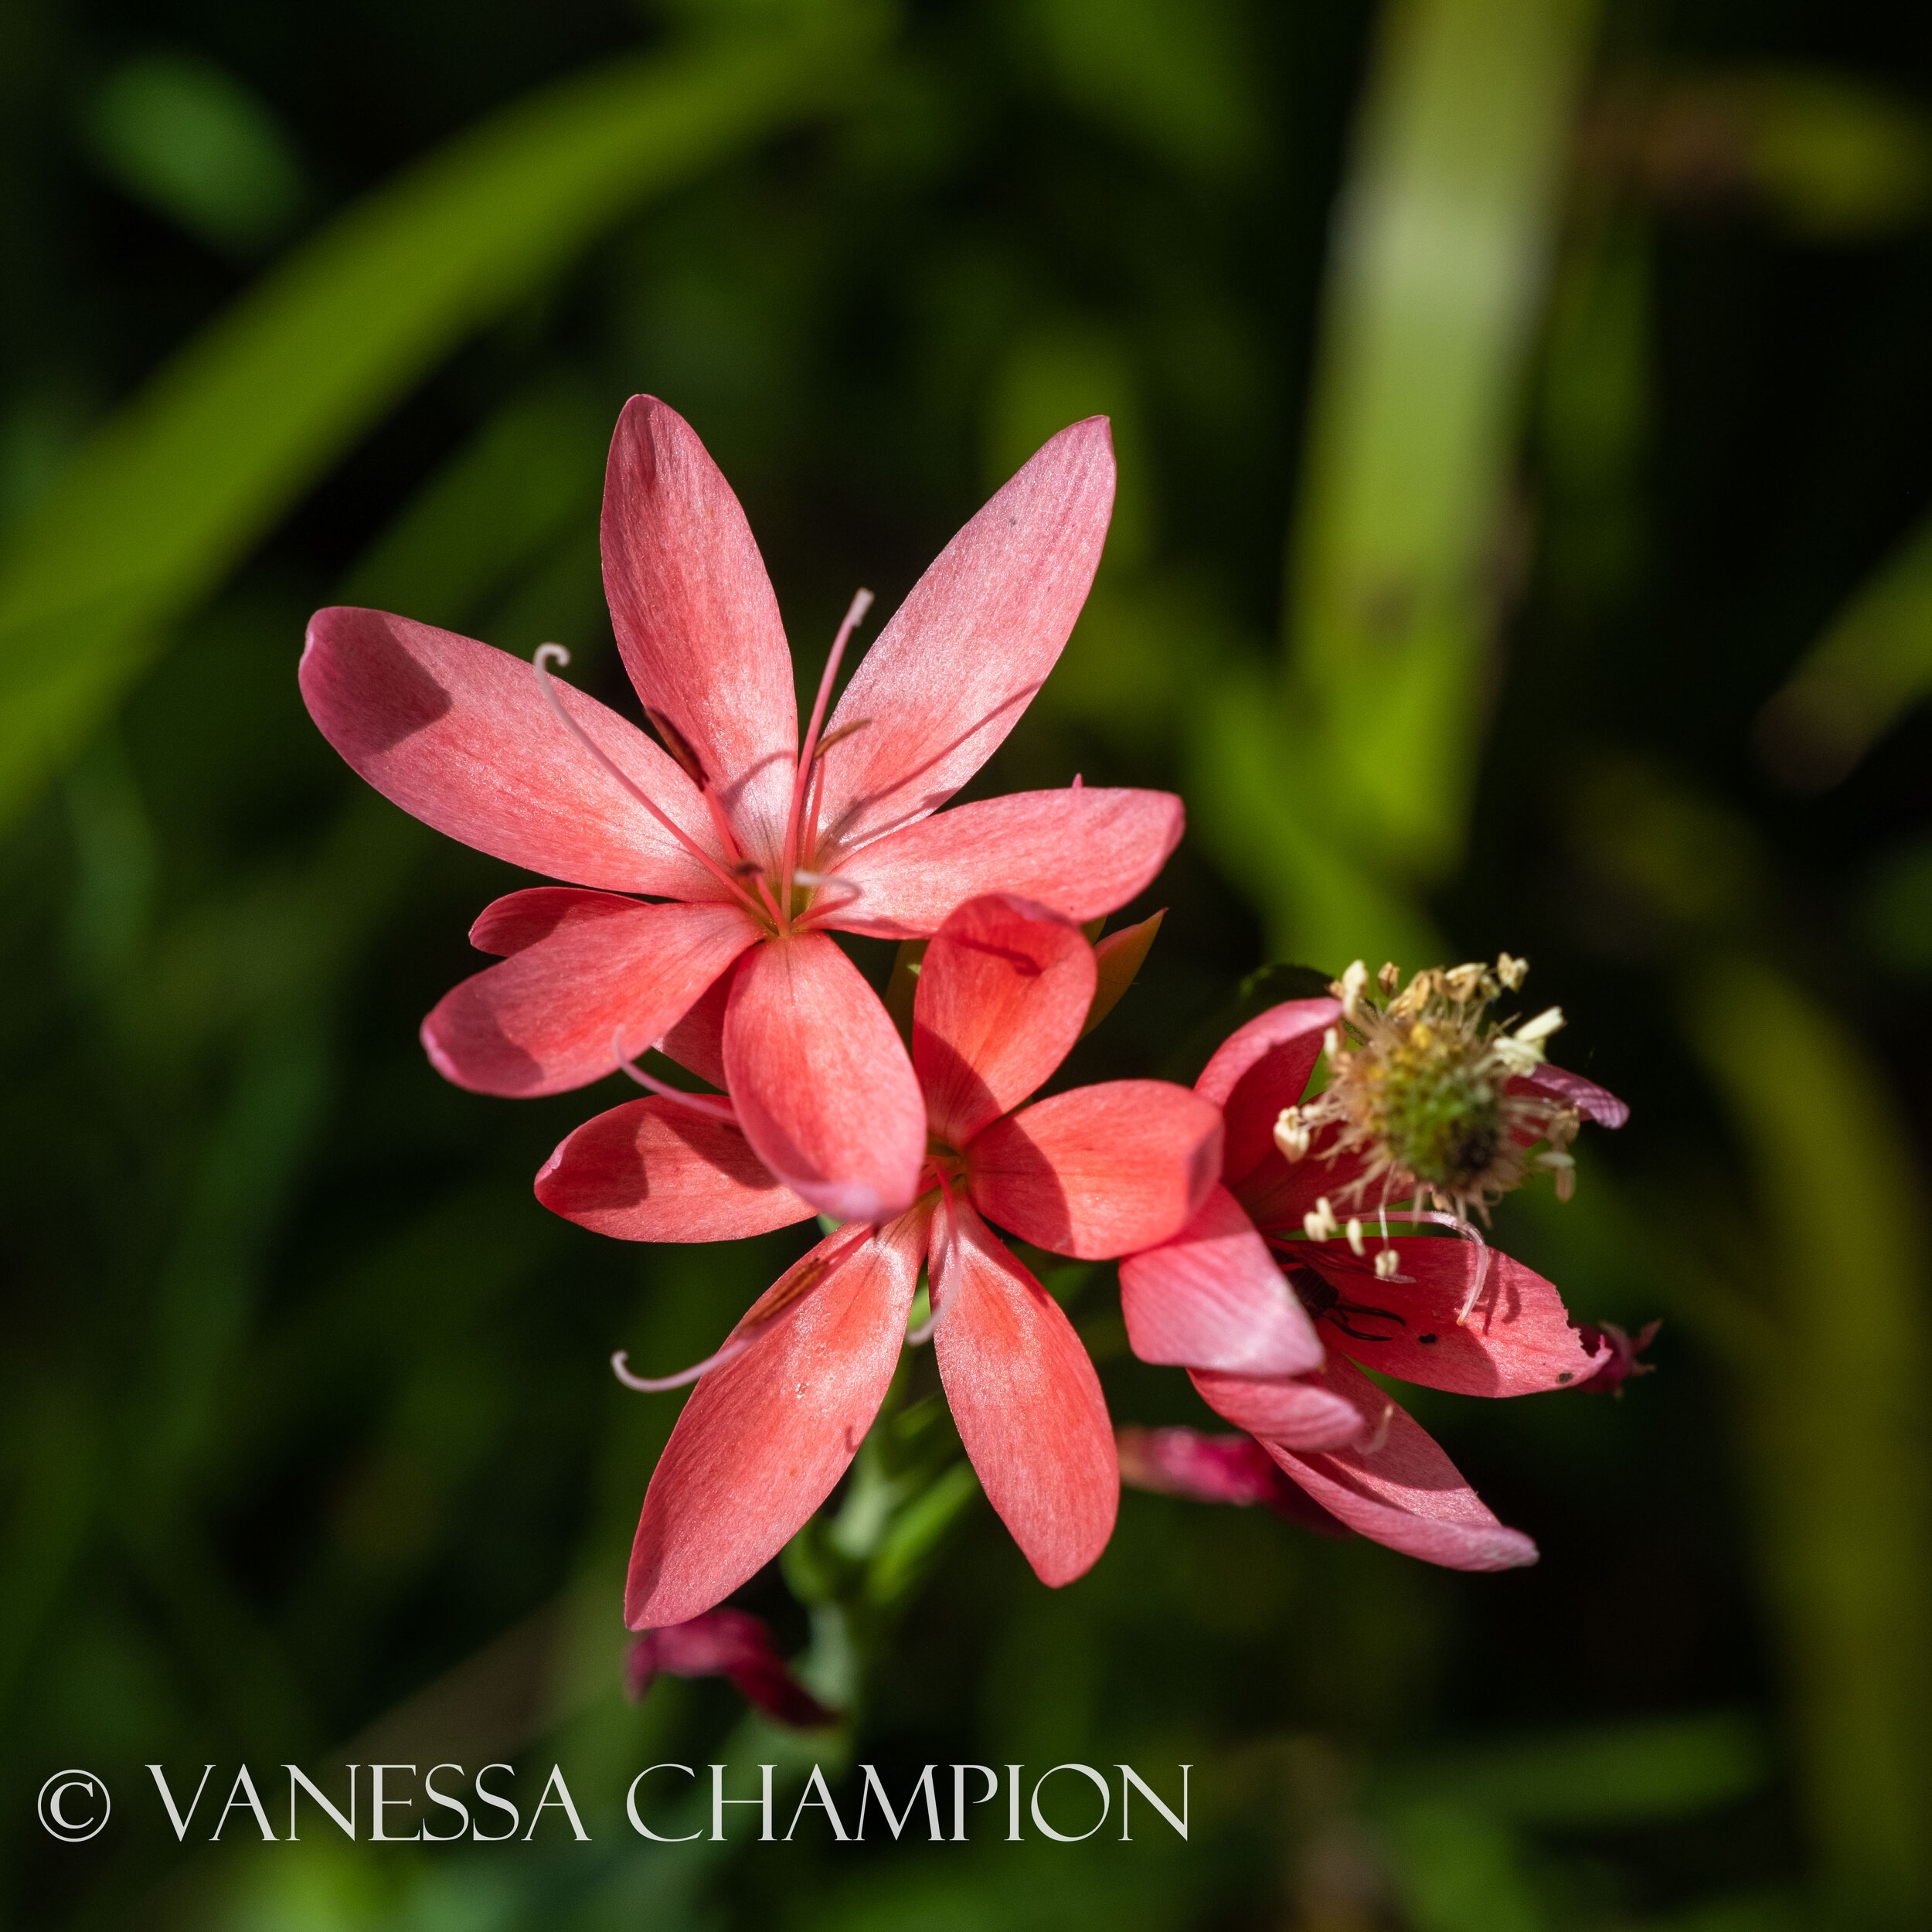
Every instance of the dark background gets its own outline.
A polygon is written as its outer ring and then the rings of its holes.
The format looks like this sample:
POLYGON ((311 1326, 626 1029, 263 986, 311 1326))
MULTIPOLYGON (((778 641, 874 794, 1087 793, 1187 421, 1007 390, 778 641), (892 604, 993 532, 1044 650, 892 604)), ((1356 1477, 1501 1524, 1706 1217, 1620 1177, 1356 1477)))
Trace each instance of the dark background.
MULTIPOLYGON (((1932 26, 1917 8, 1524 0, 1011 0, 1011 4, 127 5, 10 0, 0 9, 5 384, 0 405, 0 1898, 26 1927, 1050 1926, 1727 1931, 1923 1923, 1932 1902, 1923 1103, 1932 905, 1921 695, 1932 672, 1932 26), (1171 1070, 1259 963, 1529 955, 1532 995, 1570 1015, 1556 1053, 1631 1100, 1625 1132, 1586 1132, 1574 1202, 1533 1189, 1501 1210, 1498 1234, 1589 1318, 1665 1326, 1627 1395, 1413 1403, 1541 1566, 1465 1578, 1244 1512, 1131 1494, 1096 1570, 1049 1594, 975 1499, 889 1591, 794 1560, 743 1592, 852 1725, 788 1739, 714 1682, 620 1696, 621 1569, 639 1498, 677 1404, 617 1389, 608 1352, 668 1367, 705 1354, 804 1237, 684 1251, 603 1243, 540 1210, 529 1181, 557 1139, 617 1091, 512 1104, 444 1086, 417 1048, 420 1015, 474 964, 468 922, 519 879, 368 794, 310 725, 293 674, 309 611, 362 601, 529 651, 561 638, 579 682, 627 706, 598 583, 595 515, 610 426, 638 389, 682 410, 740 491, 777 587, 808 694, 855 584, 892 606, 981 498, 1054 428, 1107 410, 1123 468, 1107 560, 1061 667, 977 789, 1094 781, 1181 790, 1191 833, 1145 903, 1172 909, 1147 971, 1068 1077, 1171 1070), (617 1797, 647 1763, 780 1762, 782 1819, 811 1760, 879 1765, 896 1796, 927 1760, 1194 1767, 1191 1837, 1025 1844, 637 1847, 617 1797), (140 1767, 275 1772, 375 1758, 564 1766, 593 1832, 488 1852, 352 1849, 320 1821, 297 1845, 173 1844, 140 1767), (41 1780, 73 1764, 109 1779, 117 1817, 91 1845, 57 1846, 33 1821, 41 1780)), ((1107 1270, 1057 1275, 1122 1420, 1206 1422, 1181 1379, 1128 1357, 1107 1270)))

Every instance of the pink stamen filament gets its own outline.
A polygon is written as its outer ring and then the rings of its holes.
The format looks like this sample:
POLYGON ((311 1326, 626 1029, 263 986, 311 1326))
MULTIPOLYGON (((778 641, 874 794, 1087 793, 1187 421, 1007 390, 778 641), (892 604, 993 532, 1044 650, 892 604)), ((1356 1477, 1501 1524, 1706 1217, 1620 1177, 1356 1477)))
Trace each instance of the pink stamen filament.
POLYGON ((674 1087, 641 1070, 622 1050, 621 1032, 613 1032, 612 1049, 616 1067, 650 1093, 684 1106, 706 1117, 735 1127, 737 1124, 733 1104, 727 1097, 696 1094, 674 1087))
POLYGON ((843 652, 852 634, 874 602, 872 594, 862 587, 855 594, 829 653, 797 763, 782 854, 781 897, 789 908, 800 846, 800 835, 806 795, 814 767, 821 730, 843 652))
POLYGON ((640 1378, 628 1369, 628 1350, 614 1351, 610 1360, 614 1374, 625 1387, 642 1393, 665 1393, 693 1383, 713 1369, 729 1362, 794 1315, 808 1300, 814 1291, 873 1231, 868 1225, 855 1229, 853 1238, 826 1258, 815 1281, 765 1319, 734 1335, 711 1355, 685 1369, 662 1378, 640 1378))
POLYGON ((757 906, 740 881, 696 842, 608 757, 567 713, 556 693, 549 665, 552 662, 566 666, 571 660, 568 650, 558 643, 544 643, 536 651, 532 665, 543 696, 556 718, 607 774, 670 834, 685 851, 727 887, 733 896, 755 913, 757 906))

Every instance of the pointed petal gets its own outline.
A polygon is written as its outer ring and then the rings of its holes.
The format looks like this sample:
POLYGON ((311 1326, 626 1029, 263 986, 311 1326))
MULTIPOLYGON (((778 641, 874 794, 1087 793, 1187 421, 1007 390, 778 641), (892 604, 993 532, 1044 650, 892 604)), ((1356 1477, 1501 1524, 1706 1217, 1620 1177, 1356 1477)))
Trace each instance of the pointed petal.
POLYGON ((1274 1148, 1273 1131, 1281 1111, 1301 1101, 1321 1050, 1324 1032, 1339 1019, 1340 1002, 1330 998, 1286 1002, 1259 1015, 1232 1034, 1219 1048, 1196 1083, 1196 1090, 1223 1108, 1226 1132, 1223 1174, 1232 1184, 1246 1179, 1274 1148))
POLYGON ((560 1145, 536 1179, 536 1197, 553 1212, 600 1234, 632 1240, 696 1242, 743 1238, 809 1218, 811 1206, 770 1175, 736 1128, 668 1100, 652 1096, 611 1109, 579 1127, 560 1145))
POLYGON ((457 985, 423 1022, 422 1039, 431 1061, 446 1079, 472 1090, 515 1097, 555 1093, 580 1086, 614 1071, 613 1036, 621 1034, 627 1053, 638 1051, 672 1025, 731 961, 757 939, 757 928, 733 905, 642 904, 604 895, 581 894, 549 903, 557 922, 543 937, 525 938, 512 956, 457 985))
POLYGON ((1107 1259, 1158 1245, 1179 1232, 1199 1209, 1216 1179, 1222 1150, 1219 1112, 1185 1088, 1158 1080, 1125 1080, 1090 1086, 1054 1096, 988 1126, 965 1149, 971 1199, 986 1215, 1027 1242, 1080 1259, 1107 1259))
POLYGON ((877 996, 831 938, 811 932, 766 942, 739 968, 726 1010, 723 1050, 730 1091, 747 1137, 766 1165, 819 1210, 841 1220, 886 1221, 910 1205, 926 1148, 925 1106, 903 1046, 877 996))
POLYGON ((1336 1448, 1357 1439, 1366 1433, 1360 1406, 1328 1386, 1321 1370, 1298 1377, 1241 1376, 1209 1370, 1192 1370, 1189 1374, 1199 1393, 1216 1413, 1260 1438, 1280 1444, 1308 1449, 1336 1448))
POLYGON ((1594 1082, 1560 1066, 1546 1063, 1532 1075, 1511 1083, 1511 1090, 1535 1090, 1554 1097, 1573 1108, 1587 1119, 1613 1129, 1627 1124, 1630 1111, 1628 1104, 1594 1082))
MULTIPOLYGON (((1606 1364, 1612 1352, 1600 1336, 1594 1348, 1587 1345, 1580 1325, 1572 1321, 1554 1285, 1514 1259, 1492 1248, 1481 1297, 1464 1322, 1458 1319, 1480 1257, 1472 1243, 1452 1236, 1393 1238, 1406 1280, 1379 1281, 1370 1260, 1358 1259, 1342 1241, 1308 1244, 1294 1258, 1317 1271, 1340 1298, 1318 1321, 1324 1342, 1377 1372, 1418 1384, 1472 1395, 1506 1397, 1580 1384, 1606 1364)), ((1371 1235, 1372 1252, 1384 1245, 1379 1235, 1371 1235)))
POLYGON ((630 676, 645 706, 664 716, 696 753, 750 856, 774 861, 781 844, 798 747, 796 702, 790 655, 769 577, 736 495, 688 423, 661 401, 644 396, 632 397, 620 417, 610 452, 602 519, 604 580, 616 636, 630 676))
POLYGON ((942 1381, 958 1433, 988 1498, 1043 1581, 1057 1587, 1083 1574, 1104 1550, 1117 1510, 1118 1476, 1113 1433, 1096 1372, 1063 1311, 964 1202, 954 1199, 950 1220, 944 1209, 935 1219, 931 1271, 934 1304, 940 1315, 932 1338, 942 1381))
POLYGON ((1273 1257, 1233 1197, 1218 1184, 1186 1226, 1168 1243, 1124 1258, 1119 1270, 1122 1311, 1133 1351, 1145 1362, 1273 1376, 1292 1375, 1321 1365, 1323 1350, 1307 1315, 1288 1287, 1273 1257))
POLYGON ((468 937, 474 949, 499 957, 509 957, 551 935, 563 923, 638 910, 640 903, 634 898, 570 886, 545 886, 523 889, 502 896, 485 907, 473 923, 468 937))
POLYGON ((1008 892, 1030 899, 1079 923, 1118 909, 1151 883, 1181 837, 1185 820, 1181 801, 1170 794, 1144 790, 1081 788, 1006 795, 961 806, 882 838, 838 860, 835 884, 827 889, 824 923, 841 930, 903 940, 931 934, 958 904, 982 893, 1008 892))
MULTIPOLYGON (((311 618, 299 673, 304 700, 318 727, 348 764, 386 798, 438 831, 517 866, 585 885, 677 898, 722 900, 726 889, 591 760, 548 709, 531 664, 477 641, 380 611, 335 607, 311 618)), ((702 802, 684 774, 640 730, 560 680, 553 687, 568 715, 618 769, 708 852, 716 844, 702 802)))
POLYGON ((1463 1570, 1494 1571, 1533 1563, 1538 1553, 1531 1539, 1502 1525, 1477 1496, 1434 1439, 1358 1370, 1332 1358, 1324 1379, 1376 1420, 1364 1445, 1329 1451, 1301 1451, 1267 1444, 1279 1464, 1315 1502, 1359 1533, 1420 1560, 1463 1570))
POLYGON ((735 1334, 764 1319, 789 1290, 829 1257, 835 1264, 738 1356, 708 1372, 695 1386, 650 1482, 634 1544, 627 1590, 626 1621, 632 1629, 683 1622, 716 1604, 771 1560, 828 1495, 855 1456, 892 1379, 925 1245, 927 1214, 922 1209, 862 1239, 845 1229, 820 1243, 748 1313, 735 1334))
POLYGON ((1114 466, 1107 420, 1097 417, 1071 426, 1048 441, 952 539, 892 617, 857 669, 832 718, 828 736, 859 719, 866 725, 836 743, 825 759, 821 826, 828 839, 845 845, 913 821, 942 804, 985 763, 1015 723, 1057 659, 1087 594, 1100 554, 1113 502, 1114 466))
POLYGON ((1094 995, 1097 971, 1094 952, 1079 927, 1036 903, 1008 895, 988 895, 970 900, 947 919, 927 949, 916 986, 912 1052, 931 1128, 955 1148, 963 1147, 981 1128, 1019 1104, 1056 1070, 1079 1036, 1094 995))

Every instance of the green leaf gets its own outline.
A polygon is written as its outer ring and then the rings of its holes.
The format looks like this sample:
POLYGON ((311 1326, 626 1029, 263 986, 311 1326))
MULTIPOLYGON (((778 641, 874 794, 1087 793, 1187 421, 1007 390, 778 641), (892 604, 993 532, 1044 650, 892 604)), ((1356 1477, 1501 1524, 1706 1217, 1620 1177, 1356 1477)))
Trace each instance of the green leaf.
POLYGON ((879 15, 865 8, 820 9, 808 29, 621 61, 545 89, 498 115, 352 208, 304 245, 187 346, 83 451, 0 556, 0 823, 17 813, 121 696, 165 641, 170 627, 210 592, 327 468, 455 345, 529 294, 639 203, 839 100, 879 37, 879 15))

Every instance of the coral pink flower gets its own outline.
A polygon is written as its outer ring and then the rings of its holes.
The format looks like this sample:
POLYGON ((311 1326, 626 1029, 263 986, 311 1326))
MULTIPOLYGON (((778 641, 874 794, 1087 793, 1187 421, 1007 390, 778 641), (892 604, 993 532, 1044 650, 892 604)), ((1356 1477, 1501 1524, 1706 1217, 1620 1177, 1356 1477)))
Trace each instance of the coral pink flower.
POLYGON ((704 1033, 723 1057, 744 1134, 766 1165, 817 1208, 843 1219, 888 1219, 910 1202, 924 1154, 924 1109, 906 1054, 881 1005, 828 933, 921 937, 975 893, 1015 890, 1082 921, 1121 906, 1151 879, 1181 834, 1181 803, 1168 794, 1080 789, 1003 796, 932 816, 1001 743, 1053 665, 1087 594, 1111 514, 1114 471, 1106 420, 1090 418, 1053 437, 957 536, 914 587, 825 717, 834 675, 863 597, 842 628, 801 745, 790 657, 772 587, 738 502, 688 424, 662 403, 638 396, 624 408, 611 450, 602 523, 605 583, 624 664, 668 751, 611 710, 500 651, 404 618, 365 609, 325 609, 311 621, 300 679, 312 716, 349 764, 396 803, 454 838, 570 884, 514 893, 485 910, 471 937, 503 961, 454 989, 424 1022, 425 1047, 445 1077, 479 1092, 531 1096, 577 1087, 614 1070, 614 1039, 630 1054, 668 1036, 709 992, 704 1033))
MULTIPOLYGON (((930 1140, 913 1206, 883 1226, 844 1227, 815 1247, 753 1306, 699 1376, 649 1485, 631 1558, 626 1614, 633 1628, 683 1621, 716 1604, 773 1556, 823 1500, 854 1457, 893 1378, 922 1264, 929 1264, 937 1364, 961 1437, 989 1499, 1043 1580, 1057 1586, 1083 1573, 1105 1546, 1117 1512, 1118 1478, 1113 1434, 1097 1375, 1065 1314, 986 1224, 989 1219, 1033 1244, 1079 1258, 1106 1259, 1164 1241, 1193 1217, 1220 1168, 1221 1115, 1211 1102, 1171 1083, 1132 1079, 1072 1090, 1021 1108, 1079 1038, 1096 992, 1095 954, 1078 927, 1042 905, 992 894, 959 907, 930 941, 917 985, 912 1049, 930 1140)), ((721 1100, 692 1104, 666 1096, 631 1102, 584 1124, 561 1145, 537 1180, 538 1196, 556 1212, 600 1233, 645 1240, 711 1240, 752 1233, 806 1218, 811 1203, 765 1170, 721 1100)))
MULTIPOLYGON (((1382 1236, 1372 1212, 1362 1211, 1377 1247, 1394 1250, 1399 1272, 1387 1279, 1345 1239, 1309 1239, 1308 1219, 1325 1197, 1341 1198, 1361 1165, 1313 1150, 1291 1165, 1275 1143, 1274 1127, 1283 1110, 1299 1102, 1341 1005, 1335 999, 1287 1002, 1240 1029, 1220 1046, 1196 1083, 1196 1092, 1224 1110, 1223 1176, 1192 1222, 1168 1243, 1128 1257, 1120 1267, 1123 1311, 1134 1350, 1147 1361, 1185 1366, 1209 1405, 1252 1434, 1307 1495, 1340 1523, 1417 1557, 1456 1568, 1492 1570, 1534 1561, 1534 1544, 1496 1520, 1430 1436, 1355 1365, 1430 1387, 1495 1397, 1584 1384, 1613 1361, 1610 1344, 1571 1321, 1553 1284, 1476 1239, 1382 1236)), ((1575 1074, 1544 1066, 1526 1085, 1614 1125, 1627 1116, 1621 1103, 1575 1074)), ((1174 1487, 1194 1477, 1175 1462, 1174 1487)))
POLYGON ((761 1620, 743 1611, 720 1607, 684 1623, 647 1631, 631 1648, 625 1664, 625 1691, 633 1701, 641 1701, 656 1676, 665 1674, 686 1678, 725 1675, 750 1702, 781 1723, 797 1729, 826 1728, 839 1719, 800 1684, 776 1650, 769 1629, 761 1620))

